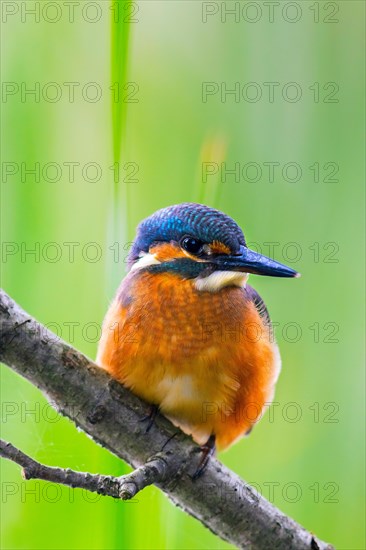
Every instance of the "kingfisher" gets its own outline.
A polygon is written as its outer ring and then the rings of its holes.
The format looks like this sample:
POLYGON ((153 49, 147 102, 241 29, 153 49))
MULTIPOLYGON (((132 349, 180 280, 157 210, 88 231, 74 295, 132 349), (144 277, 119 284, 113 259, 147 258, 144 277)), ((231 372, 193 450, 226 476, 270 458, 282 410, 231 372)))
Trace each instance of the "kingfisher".
POLYGON ((122 282, 104 320, 96 362, 113 377, 151 405, 150 420, 159 411, 201 446, 202 457, 193 478, 201 476, 215 450, 224 450, 241 437, 248 434, 272 401, 281 366, 280 354, 274 338, 268 311, 261 297, 247 282, 250 274, 284 277, 299 277, 295 270, 248 248, 242 230, 232 218, 218 210, 201 204, 183 203, 158 210, 139 224, 136 236, 128 256, 128 273, 122 282))

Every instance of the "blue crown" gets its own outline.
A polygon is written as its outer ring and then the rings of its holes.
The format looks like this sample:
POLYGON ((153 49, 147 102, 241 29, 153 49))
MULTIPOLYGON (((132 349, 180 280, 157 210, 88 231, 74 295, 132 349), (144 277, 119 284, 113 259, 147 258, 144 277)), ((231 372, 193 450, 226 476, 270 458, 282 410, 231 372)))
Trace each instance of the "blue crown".
POLYGON ((154 242, 167 242, 174 241, 178 242, 186 235, 190 235, 206 243, 210 243, 217 240, 229 247, 233 254, 239 251, 240 245, 245 245, 245 239, 241 229, 232 218, 217 210, 197 203, 183 203, 164 208, 154 213, 139 224, 135 241, 129 255, 129 262, 133 262, 137 259, 140 252, 147 252, 154 242))

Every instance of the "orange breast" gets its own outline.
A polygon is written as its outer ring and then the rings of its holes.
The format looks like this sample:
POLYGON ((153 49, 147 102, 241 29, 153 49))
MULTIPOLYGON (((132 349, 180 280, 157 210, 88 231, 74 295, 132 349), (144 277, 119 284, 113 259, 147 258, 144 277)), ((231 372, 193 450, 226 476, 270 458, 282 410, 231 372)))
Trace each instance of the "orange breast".
POLYGON ((259 418, 265 405, 271 401, 280 366, 280 362, 277 347, 271 340, 270 332, 245 290, 237 287, 226 287, 215 293, 197 291, 191 280, 184 280, 172 273, 151 274, 147 272, 132 272, 124 280, 105 318, 97 359, 98 364, 135 393, 147 401, 158 405, 164 414, 202 445, 211 434, 215 434, 217 447, 222 450, 250 429, 259 418))

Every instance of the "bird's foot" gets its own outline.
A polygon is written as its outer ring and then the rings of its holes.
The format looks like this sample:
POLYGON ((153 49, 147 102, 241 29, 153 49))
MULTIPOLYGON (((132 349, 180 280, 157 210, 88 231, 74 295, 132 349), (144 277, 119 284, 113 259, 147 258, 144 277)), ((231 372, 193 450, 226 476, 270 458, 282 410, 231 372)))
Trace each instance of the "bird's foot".
POLYGON ((215 443, 215 435, 211 435, 207 441, 204 445, 200 447, 200 451, 202 452, 202 456, 197 469, 193 475, 191 479, 195 480, 202 476, 202 475, 206 469, 208 464, 211 457, 215 452, 216 448, 215 443))
POLYGON ((163 452, 165 448, 170 442, 171 440, 179 434, 179 432, 176 432, 172 434, 164 444, 163 447, 162 447, 160 452, 163 452))
POLYGON ((139 422, 143 422, 148 421, 148 423, 146 429, 146 433, 149 432, 152 426, 159 411, 159 407, 156 405, 151 405, 149 411, 149 413, 139 420, 139 422))

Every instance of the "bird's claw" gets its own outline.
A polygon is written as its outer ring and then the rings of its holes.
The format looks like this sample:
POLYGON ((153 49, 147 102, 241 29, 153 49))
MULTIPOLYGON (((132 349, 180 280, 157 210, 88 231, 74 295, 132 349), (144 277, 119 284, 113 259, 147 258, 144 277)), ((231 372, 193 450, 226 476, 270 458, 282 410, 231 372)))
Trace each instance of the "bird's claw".
POLYGON ((194 481, 202 476, 208 465, 210 459, 214 454, 216 449, 215 442, 215 435, 211 435, 206 443, 199 449, 202 454, 201 459, 197 468, 195 472, 192 477, 193 482, 194 481))
POLYGON ((139 422, 143 422, 148 421, 148 423, 146 429, 146 433, 148 433, 154 423, 154 422, 159 410, 158 406, 154 405, 151 405, 149 412, 149 413, 139 420, 139 422))

